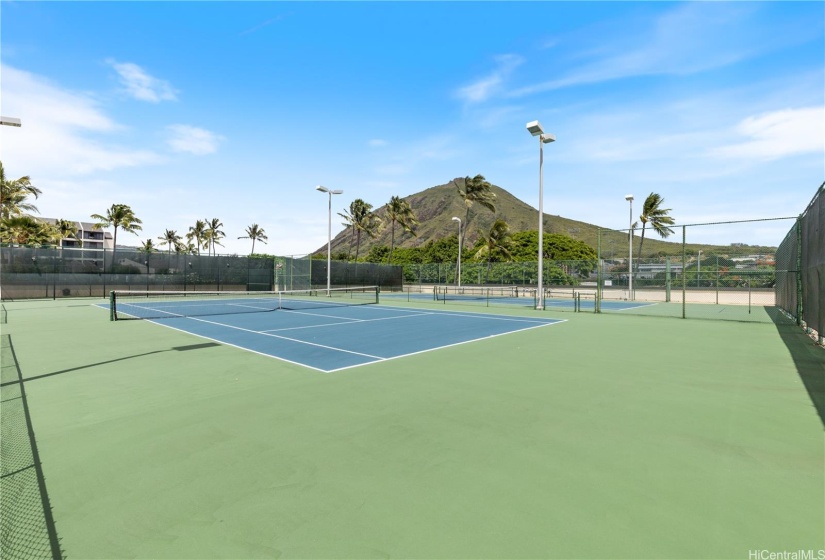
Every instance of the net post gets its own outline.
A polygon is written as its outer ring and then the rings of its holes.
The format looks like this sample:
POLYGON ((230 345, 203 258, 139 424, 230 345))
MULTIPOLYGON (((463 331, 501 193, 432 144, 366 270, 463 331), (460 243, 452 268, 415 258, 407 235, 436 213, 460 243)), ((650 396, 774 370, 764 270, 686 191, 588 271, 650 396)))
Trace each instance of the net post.
POLYGON ((116 300, 115 291, 111 291, 109 299, 110 301, 110 321, 117 321, 116 314, 116 300))

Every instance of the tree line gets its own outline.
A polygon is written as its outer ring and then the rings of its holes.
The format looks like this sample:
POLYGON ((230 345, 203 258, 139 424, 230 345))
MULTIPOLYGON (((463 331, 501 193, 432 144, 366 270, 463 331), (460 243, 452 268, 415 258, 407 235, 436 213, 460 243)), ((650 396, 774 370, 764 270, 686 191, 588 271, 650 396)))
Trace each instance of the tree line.
MULTIPOLYGON (((42 191, 33 185, 29 176, 12 179, 6 177, 4 167, 0 161, 0 242, 13 245, 62 246, 63 239, 72 239, 75 246, 83 247, 83 240, 78 234, 76 222, 59 218, 52 222, 37 219, 30 213, 40 213, 32 201, 41 195, 42 191)), ((157 238, 158 244, 151 237, 141 242, 140 249, 147 253, 155 252, 165 245, 171 255, 172 250, 179 254, 200 254, 201 249, 207 250, 210 255, 216 254, 221 239, 225 238, 224 225, 219 218, 196 220, 183 237, 175 230, 167 229, 157 238)), ((92 214, 95 229, 113 228, 113 255, 117 249, 118 230, 138 235, 142 228, 142 221, 127 204, 115 203, 102 214, 92 214)), ((257 224, 252 224, 246 228, 245 234, 237 239, 251 239, 253 255, 256 241, 266 243, 268 238, 264 229, 257 224)))
MULTIPOLYGON (((338 260, 359 261, 362 235, 375 239, 383 227, 391 227, 390 246, 373 246, 362 260, 375 263, 403 264, 453 261, 457 259, 459 245, 463 250, 471 214, 476 206, 496 214, 496 195, 482 174, 452 180, 457 195, 466 207, 460 235, 427 241, 424 246, 413 248, 395 248, 396 227, 416 237, 420 222, 408 201, 393 195, 387 205, 383 217, 373 210, 373 205, 359 198, 351 202, 349 208, 338 214, 350 236, 348 251, 332 255, 338 260)), ((73 221, 58 219, 53 223, 35 219, 30 213, 39 213, 32 201, 42 194, 28 176, 8 180, 0 161, 0 242, 9 244, 62 246, 62 239, 74 239, 77 246, 83 245, 73 221)), ((487 231, 478 231, 478 240, 462 256, 462 260, 473 260, 486 263, 536 259, 538 247, 536 231, 511 234, 509 223, 499 216, 487 231)), ((220 218, 197 220, 183 236, 168 228, 156 239, 149 238, 141 242, 140 249, 148 254, 164 247, 170 253, 199 255, 202 249, 213 255, 226 235, 220 218)), ((95 229, 113 228, 113 240, 116 252, 118 232, 122 231, 136 235, 142 230, 142 222, 127 204, 115 203, 102 214, 92 214, 95 229)), ((662 208, 664 200, 658 193, 651 193, 646 199, 639 217, 643 225, 638 254, 642 253, 647 225, 663 239, 671 234, 674 221, 669 215, 670 209, 662 208)), ((559 260, 595 260, 595 250, 567 236, 557 234, 545 236, 543 252, 545 258, 559 260)), ((250 224, 238 239, 250 239, 252 243, 251 254, 255 253, 255 242, 267 243, 268 238, 264 229, 257 224, 250 224)))

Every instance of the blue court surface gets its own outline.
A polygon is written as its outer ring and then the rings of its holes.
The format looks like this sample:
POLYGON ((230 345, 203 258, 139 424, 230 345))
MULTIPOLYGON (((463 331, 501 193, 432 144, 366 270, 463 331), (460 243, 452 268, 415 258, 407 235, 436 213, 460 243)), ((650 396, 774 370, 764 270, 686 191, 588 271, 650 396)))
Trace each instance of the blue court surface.
POLYGON ((196 335, 204 338, 324 372, 332 372, 525 330, 548 326, 564 321, 537 317, 519 317, 477 313, 403 308, 380 305, 359 305, 300 310, 278 310, 234 314, 146 319, 150 322, 196 335))

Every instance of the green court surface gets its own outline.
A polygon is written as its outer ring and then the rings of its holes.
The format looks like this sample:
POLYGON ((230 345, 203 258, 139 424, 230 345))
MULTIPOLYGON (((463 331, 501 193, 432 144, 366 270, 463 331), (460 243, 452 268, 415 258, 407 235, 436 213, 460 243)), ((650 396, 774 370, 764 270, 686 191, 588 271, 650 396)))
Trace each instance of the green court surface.
MULTIPOLYGON (((109 322, 107 311, 91 306, 100 300, 7 301, 8 322, 1 327, 11 340, 19 368, 60 549, 66 558, 749 558, 750 553, 825 550, 825 352, 793 324, 733 322, 500 308, 484 312, 567 319, 551 328, 532 329, 328 374, 214 342, 144 321, 109 322)), ((26 430, 21 415, 3 415, 4 446, 24 444, 5 435, 26 430)), ((4 351, 3 400, 21 398, 4 351)), ((33 523, 6 498, 3 504, 4 525, 33 523)))

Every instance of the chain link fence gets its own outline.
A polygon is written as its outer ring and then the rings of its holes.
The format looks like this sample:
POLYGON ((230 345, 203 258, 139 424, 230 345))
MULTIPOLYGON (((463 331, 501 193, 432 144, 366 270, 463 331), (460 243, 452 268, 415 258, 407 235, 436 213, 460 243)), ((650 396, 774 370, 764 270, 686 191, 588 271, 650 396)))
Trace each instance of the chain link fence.
POLYGON ((648 244, 643 243, 640 229, 635 229, 631 238, 629 230, 599 230, 596 260, 570 261, 544 260, 544 301, 540 302, 537 296, 538 262, 517 262, 495 263, 461 262, 459 279, 457 262, 404 265, 404 291, 408 301, 438 301, 442 303, 491 306, 516 305, 534 308, 544 303, 544 309, 556 311, 613 313, 758 322, 771 322, 783 319, 776 309, 777 301, 778 252, 776 246, 763 245, 750 241, 757 233, 761 239, 780 238, 793 217, 675 226, 676 243, 672 238, 667 246, 650 242, 651 230, 646 231, 648 244))
POLYGON ((779 234, 793 218, 768 219, 674 226, 674 236, 681 236, 681 243, 667 254, 650 254, 653 250, 645 251, 638 227, 633 231, 632 244, 627 230, 600 230, 598 251, 600 259, 597 300, 599 312, 758 322, 772 322, 777 319, 775 290, 777 247, 748 242, 756 231, 763 238, 779 234))
POLYGON ((777 272, 776 295, 776 305, 786 313, 799 325, 804 327, 821 345, 825 344, 825 182, 818 189, 810 203, 790 229, 778 249, 776 263, 777 272))
POLYGON ((58 559, 63 557, 51 512, 51 507, 45 487, 45 481, 35 443, 34 434, 28 411, 25 390, 16 359, 10 336, 3 334, 0 338, 0 357, 2 361, 2 372, 0 376, 0 425, 2 432, 0 443, 0 538, 0 558, 7 560, 58 559))
MULTIPOLYGON (((302 256, 277 257, 265 256, 190 255, 171 252, 145 252, 138 249, 119 247, 116 251, 70 248, 0 246, 0 292, 3 300, 74 297, 107 297, 111 290, 195 291, 267 291, 289 289, 306 289, 327 285, 326 261, 302 256)), ((338 287, 374 285, 390 288, 399 288, 403 279, 400 266, 332 261, 331 285, 338 287)))

